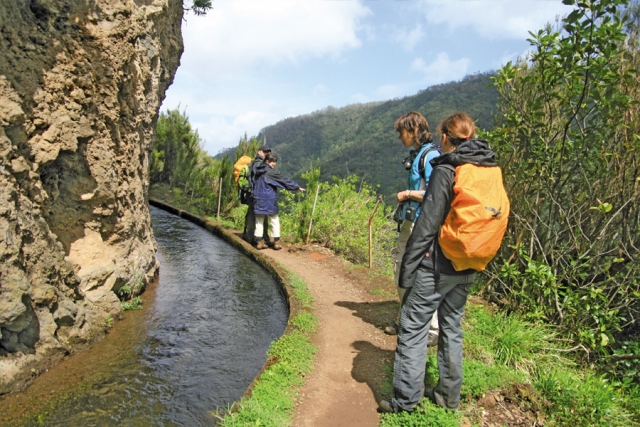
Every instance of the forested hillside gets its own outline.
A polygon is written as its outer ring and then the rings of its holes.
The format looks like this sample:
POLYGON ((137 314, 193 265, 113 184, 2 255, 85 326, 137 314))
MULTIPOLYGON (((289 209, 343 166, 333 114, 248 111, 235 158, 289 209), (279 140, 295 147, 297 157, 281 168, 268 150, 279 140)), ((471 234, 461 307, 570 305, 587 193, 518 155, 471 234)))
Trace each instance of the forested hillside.
MULTIPOLYGON (((392 124, 401 115, 411 110, 419 111, 427 117, 433 132, 441 119, 454 111, 464 110, 477 121, 477 125, 482 128, 490 128, 497 103, 497 90, 490 86, 489 74, 480 74, 465 77, 462 81, 433 86, 413 96, 382 102, 350 105, 339 109, 331 107, 306 115, 286 119, 263 129, 258 137, 261 141, 266 138, 267 143, 279 157, 278 168, 287 175, 297 178, 310 167, 311 162, 319 163, 322 181, 328 180, 333 176, 345 177, 352 174, 356 174, 371 184, 380 185, 379 192, 385 195, 386 203, 393 203, 388 196, 404 187, 406 173, 400 161, 409 153, 403 150, 392 124)), ((235 147, 221 153, 215 157, 234 156, 235 147)))

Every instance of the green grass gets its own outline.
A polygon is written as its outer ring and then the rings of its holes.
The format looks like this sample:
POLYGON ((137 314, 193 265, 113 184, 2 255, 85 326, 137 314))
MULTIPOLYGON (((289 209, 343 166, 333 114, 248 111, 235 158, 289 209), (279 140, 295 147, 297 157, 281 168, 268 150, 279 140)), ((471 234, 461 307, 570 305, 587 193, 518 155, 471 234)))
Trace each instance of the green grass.
POLYGON ((386 414, 382 414, 380 425, 382 427, 427 427, 431 426, 444 427, 459 427, 461 418, 459 413, 442 408, 433 404, 427 400, 422 404, 425 406, 416 408, 412 413, 386 414))
POLYGON ((301 302, 303 308, 312 308, 313 302, 313 298, 311 294, 308 290, 306 284, 303 279, 296 275, 290 272, 290 284, 294 291, 294 297, 301 302))
POLYGON ((369 290, 369 292, 373 295, 374 295, 389 299, 392 299, 397 298, 397 293, 395 290, 391 290, 376 288, 369 290))
MULTIPOLYGON (((220 420, 219 426, 225 427, 248 426, 287 426, 291 425, 297 389, 304 384, 304 376, 311 372, 315 359, 316 347, 311 344, 310 335, 317 331, 319 321, 316 315, 309 311, 304 311, 290 320, 290 325, 296 328, 273 343, 267 353, 273 362, 262 374, 256 383, 250 397, 244 398, 226 411, 217 410, 211 415, 220 420)), ((299 276, 290 273, 290 283, 294 290, 294 298, 298 299, 306 310, 311 310, 313 306, 313 299, 304 282, 299 276)))
MULTIPOLYGON (((568 352, 563 343, 550 327, 526 322, 516 315, 496 314, 487 311, 485 307, 468 305, 463 327, 465 335, 464 342, 463 380, 460 411, 452 412, 435 406, 427 401, 423 401, 424 408, 419 408, 410 414, 384 414, 380 426, 456 426, 466 423, 472 425, 478 420, 472 419, 476 401, 488 392, 511 389, 519 384, 524 385, 520 390, 530 390, 530 395, 521 395, 523 405, 533 405, 543 412, 549 426, 640 426, 640 390, 637 386, 624 388, 620 383, 613 383, 602 376, 585 367, 581 368, 567 356, 568 352)), ((426 360, 425 385, 433 387, 438 381, 437 356, 432 350, 426 360)), ((392 365, 383 367, 388 380, 383 387, 382 394, 388 398, 392 397, 392 365)))
POLYGON ((314 314, 309 312, 304 312, 291 319, 291 324, 303 333, 312 334, 317 333, 319 325, 319 321, 318 317, 314 314))

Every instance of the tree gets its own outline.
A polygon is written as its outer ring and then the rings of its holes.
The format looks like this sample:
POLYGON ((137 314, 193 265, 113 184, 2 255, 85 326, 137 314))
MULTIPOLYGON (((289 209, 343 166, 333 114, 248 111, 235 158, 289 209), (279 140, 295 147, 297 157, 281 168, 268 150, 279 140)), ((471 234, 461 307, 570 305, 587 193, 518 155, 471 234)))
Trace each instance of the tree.
POLYGON ((634 28, 623 0, 578 1, 564 0, 576 7, 563 21, 560 29, 546 28, 535 33, 530 40, 534 50, 529 59, 506 64, 493 79, 501 97, 497 127, 487 134, 504 167, 504 176, 513 205, 508 236, 509 247, 502 252, 502 265, 495 262, 491 289, 512 308, 526 312, 529 317, 557 323, 586 350, 603 349, 635 322, 640 309, 640 197, 640 142, 638 117, 637 34, 628 31, 629 25, 634 28))
POLYGON ((191 4, 191 8, 187 8, 184 10, 191 10, 197 16, 204 16, 212 7, 212 0, 192 0, 191 4))
POLYGON ((192 129, 186 114, 177 109, 161 112, 156 129, 156 141, 152 152, 150 169, 151 183, 166 183, 172 186, 184 185, 197 163, 201 150, 201 140, 197 131, 192 129))

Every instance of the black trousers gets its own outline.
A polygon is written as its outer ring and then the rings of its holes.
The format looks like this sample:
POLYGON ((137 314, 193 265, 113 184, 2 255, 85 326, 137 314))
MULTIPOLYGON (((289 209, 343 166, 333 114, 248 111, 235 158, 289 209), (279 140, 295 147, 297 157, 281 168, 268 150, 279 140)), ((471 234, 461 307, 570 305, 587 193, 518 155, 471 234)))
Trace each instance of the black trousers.
MULTIPOLYGON (((248 205, 248 209, 245 218, 245 224, 243 234, 243 239, 249 243, 254 244, 255 242, 255 230, 256 218, 252 201, 248 205)), ((268 219, 265 215, 264 224, 263 222, 264 228, 263 236, 265 243, 271 243, 268 234, 268 219)))

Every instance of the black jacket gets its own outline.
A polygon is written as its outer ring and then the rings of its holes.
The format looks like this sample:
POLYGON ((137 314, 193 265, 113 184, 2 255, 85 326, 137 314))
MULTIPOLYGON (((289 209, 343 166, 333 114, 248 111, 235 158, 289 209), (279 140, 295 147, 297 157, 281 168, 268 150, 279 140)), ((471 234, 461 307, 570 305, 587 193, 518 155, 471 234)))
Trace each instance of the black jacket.
POLYGON ((481 139, 472 139, 461 144, 452 152, 443 154, 429 162, 434 167, 422 206, 422 214, 418 217, 411 235, 408 241, 401 265, 399 287, 408 288, 413 286, 418 268, 422 266, 429 269, 436 270, 441 274, 450 275, 472 274, 475 270, 456 271, 451 262, 443 254, 438 243, 438 237, 442 226, 449 212, 453 198, 454 171, 445 167, 438 167, 439 165, 448 164, 454 167, 469 163, 484 166, 497 166, 494 152, 488 148, 488 143, 481 139))

